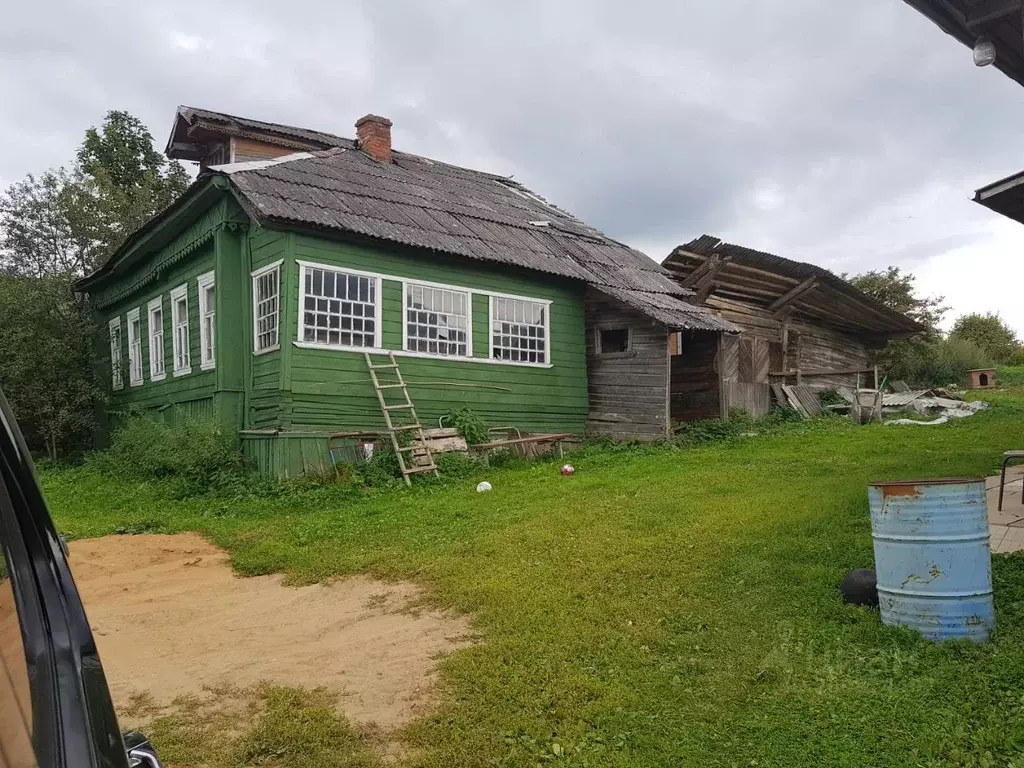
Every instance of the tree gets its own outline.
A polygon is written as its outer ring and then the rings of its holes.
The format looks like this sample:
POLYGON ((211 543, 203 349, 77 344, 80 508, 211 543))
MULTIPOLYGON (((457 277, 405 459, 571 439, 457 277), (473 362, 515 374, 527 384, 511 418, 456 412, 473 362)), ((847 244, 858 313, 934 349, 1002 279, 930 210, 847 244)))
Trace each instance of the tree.
POLYGON ((108 386, 95 380, 96 330, 86 300, 73 294, 73 279, 98 268, 132 233, 187 189, 189 178, 181 164, 169 161, 154 149, 152 135, 140 121, 125 111, 109 111, 100 128, 88 128, 72 169, 59 168, 16 182, 0 193, 0 351, 0 382, 32 446, 54 457, 80 448, 93 427, 96 408, 108 386))
POLYGON ((870 271, 850 277, 843 275, 845 279, 858 289, 877 299, 888 307, 909 317, 926 326, 928 336, 936 336, 940 333, 939 324, 944 314, 948 311, 942 296, 918 297, 914 290, 914 274, 902 272, 899 267, 890 266, 884 271, 870 271))
POLYGON ((182 165, 176 161, 171 161, 155 150, 151 133, 139 119, 124 111, 110 111, 106 116, 101 129, 89 128, 78 152, 73 184, 66 188, 64 194, 64 207, 73 226, 79 233, 88 235, 99 247, 104 259, 152 217, 172 203, 189 186, 189 177, 182 165))
POLYGON ((906 339, 890 341, 878 356, 878 362, 890 379, 901 379, 915 385, 926 386, 944 386, 962 381, 968 369, 984 364, 986 353, 971 342, 963 339, 949 340, 943 338, 939 325, 948 308, 943 304, 944 298, 939 296, 919 297, 914 290, 915 277, 910 273, 904 273, 897 267, 891 266, 882 271, 871 271, 852 277, 844 276, 853 286, 877 299, 890 308, 904 314, 925 326, 925 332, 906 339))
POLYGON ((1008 326, 998 313, 973 313, 958 317, 950 332, 950 337, 970 341, 985 352, 995 363, 1006 363, 1020 349, 1021 345, 1014 330, 1008 326))
POLYGON ((180 195, 188 187, 189 176, 179 162, 167 160, 154 149, 152 135, 138 119, 123 110, 108 112, 100 129, 88 128, 72 169, 59 168, 13 183, 0 196, 0 269, 9 273, 37 276, 69 273, 81 276, 101 265, 129 236, 180 195))
POLYGON ((95 423, 95 406, 105 398, 106 386, 98 380, 97 367, 93 364, 95 330, 87 303, 72 294, 69 275, 36 277, 1 275, 0 283, 0 384, 17 416, 30 446, 35 450, 43 449, 50 458, 75 452, 86 446, 95 423))
POLYGON ((12 183, 0 197, 0 271, 37 277, 69 273, 83 275, 99 256, 94 242, 73 225, 64 204, 64 195, 70 183, 69 175, 63 168, 55 171, 48 171, 37 177, 30 173, 23 181, 12 183))

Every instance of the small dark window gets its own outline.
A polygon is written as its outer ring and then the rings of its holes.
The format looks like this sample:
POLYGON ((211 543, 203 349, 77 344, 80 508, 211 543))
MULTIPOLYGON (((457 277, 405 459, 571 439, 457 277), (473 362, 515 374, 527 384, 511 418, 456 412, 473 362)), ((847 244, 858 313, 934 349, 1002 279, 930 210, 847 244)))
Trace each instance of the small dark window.
POLYGON ((629 328, 619 328, 615 329, 599 329, 599 353, 603 354, 618 353, 623 353, 629 351, 630 343, 630 332, 629 328))

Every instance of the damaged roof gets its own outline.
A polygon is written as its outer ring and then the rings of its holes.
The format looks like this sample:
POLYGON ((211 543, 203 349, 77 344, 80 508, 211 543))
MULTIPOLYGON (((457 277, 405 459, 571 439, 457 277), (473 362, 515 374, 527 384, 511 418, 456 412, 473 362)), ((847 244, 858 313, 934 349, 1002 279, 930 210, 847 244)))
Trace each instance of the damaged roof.
POLYGON ((492 262, 578 280, 599 289, 672 328, 719 331, 739 330, 707 309, 682 300, 693 293, 677 284, 666 270, 643 253, 618 242, 552 204, 510 178, 471 170, 395 150, 392 163, 380 163, 358 150, 336 147, 322 151, 288 156, 269 161, 210 167, 209 172, 227 177, 246 211, 264 225, 299 226, 351 234, 476 260, 492 262))
POLYGON ((191 148, 194 135, 206 132, 223 135, 260 140, 272 139, 275 143, 298 150, 323 149, 338 147, 353 149, 357 146, 355 140, 328 133, 263 121, 187 106, 179 106, 165 150, 167 156, 190 160, 200 160, 199 156, 194 154, 191 148))
POLYGON ((828 270, 813 264, 791 260, 780 256, 725 242, 714 236, 703 235, 688 243, 677 247, 662 264, 684 285, 695 284, 692 275, 709 286, 713 282, 713 295, 724 297, 802 316, 820 324, 855 333, 878 334, 893 338, 908 336, 926 329, 923 325, 892 309, 828 270), (714 266, 706 264, 710 259, 718 259, 714 266))
MULTIPOLYGON (((196 183, 219 177, 225 179, 244 210, 262 225, 330 232, 534 271, 583 282, 674 329, 739 332, 737 328, 707 308, 684 301, 694 293, 678 284, 667 270, 646 255, 611 238, 549 202, 511 178, 460 167, 393 149, 390 162, 379 162, 360 149, 355 140, 322 132, 183 106, 178 108, 167 149, 169 155, 188 160, 203 136, 224 135, 251 138, 295 149, 296 153, 268 160, 210 166, 196 183)), ((104 266, 79 282, 83 290, 114 271, 123 256, 142 240, 149 229, 184 202, 180 200, 127 241, 104 266)))

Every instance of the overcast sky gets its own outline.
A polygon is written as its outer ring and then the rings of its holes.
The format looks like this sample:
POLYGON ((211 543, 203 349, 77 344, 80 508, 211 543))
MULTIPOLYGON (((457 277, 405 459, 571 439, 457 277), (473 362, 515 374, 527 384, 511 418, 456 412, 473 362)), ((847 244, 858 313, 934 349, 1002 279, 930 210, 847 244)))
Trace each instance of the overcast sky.
POLYGON ((954 312, 998 311, 1024 334, 1024 227, 969 201, 974 188, 1024 169, 1020 127, 1024 122, 1024 90, 993 68, 976 69, 970 52, 900 0, 824 0, 677 2, 420 0, 371 1, 155 0, 45 0, 11 6, 0 29, 0 184, 70 161, 84 130, 110 109, 126 109, 145 120, 162 148, 178 103, 351 135, 355 119, 370 111, 393 118, 396 148, 514 177, 599 228, 661 260, 677 245, 703 233, 847 273, 896 264, 916 274, 921 292, 945 295, 954 312))

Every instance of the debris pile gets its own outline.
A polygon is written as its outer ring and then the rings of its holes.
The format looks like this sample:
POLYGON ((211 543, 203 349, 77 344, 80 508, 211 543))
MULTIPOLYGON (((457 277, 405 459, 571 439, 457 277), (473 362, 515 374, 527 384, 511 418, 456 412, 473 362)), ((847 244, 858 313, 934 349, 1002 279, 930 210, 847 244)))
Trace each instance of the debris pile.
POLYGON ((860 424, 876 421, 899 425, 912 424, 943 424, 951 419, 967 417, 990 406, 984 401, 966 401, 954 391, 944 388, 912 390, 903 382, 893 382, 890 388, 894 391, 884 391, 886 387, 884 379, 880 388, 861 388, 837 387, 832 403, 822 404, 821 393, 805 385, 792 385, 773 384, 772 389, 777 403, 793 408, 805 418, 810 418, 825 411, 849 415, 854 422, 860 424), (909 417, 885 419, 886 414, 892 415, 907 414, 912 411, 924 418, 909 417))

